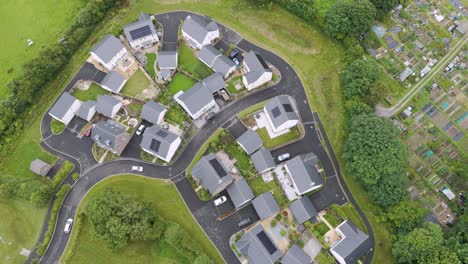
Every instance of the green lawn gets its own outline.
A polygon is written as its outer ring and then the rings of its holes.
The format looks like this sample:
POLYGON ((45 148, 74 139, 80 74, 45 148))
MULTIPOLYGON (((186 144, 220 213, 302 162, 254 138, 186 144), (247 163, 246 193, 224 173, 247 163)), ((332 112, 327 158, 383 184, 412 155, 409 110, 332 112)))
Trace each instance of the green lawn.
POLYGON ((142 71, 138 69, 130 78, 124 86, 121 91, 122 94, 134 97, 140 94, 141 92, 149 87, 151 83, 150 81, 142 71))
POLYGON ((238 76, 233 78, 227 83, 227 90, 232 94, 236 94, 245 90, 245 88, 242 82, 242 76, 238 76), (235 87, 236 84, 241 84, 242 86, 242 88, 238 90, 235 87))
POLYGON ((186 41, 181 41, 180 44, 178 67, 182 70, 192 74, 195 78, 200 80, 204 78, 213 73, 213 71, 204 64, 196 57, 194 51, 184 42, 186 41))
POLYGON ((176 73, 173 77, 167 88, 171 95, 175 95, 176 93, 180 91, 184 91, 184 92, 191 88, 191 87, 197 82, 192 79, 180 73, 176 73))
POLYGON ((174 103, 173 103, 171 107, 170 107, 165 115, 165 119, 170 122, 171 122, 176 125, 180 125, 184 122, 182 121, 190 122, 190 118, 186 112, 178 105, 174 103))
POLYGON ((263 108, 267 102, 266 100, 255 105, 249 107, 242 111, 237 115, 239 119, 241 119, 249 115, 262 109, 264 109, 263 108))
POLYGON ((287 198, 282 189, 280 185, 276 180, 276 179, 271 181, 267 183, 264 182, 261 176, 257 176, 246 180, 247 181, 253 192, 255 196, 257 196, 263 193, 268 191, 272 191, 274 197, 280 206, 282 208, 286 207, 290 202, 287 198))
POLYGON ((85 217, 82 213, 87 203, 92 200, 94 196, 107 188, 112 188, 134 198, 149 201, 157 214, 166 220, 176 222, 183 227, 207 254, 218 263, 224 262, 221 256, 202 230, 198 225, 187 208, 173 184, 162 180, 153 179, 132 175, 124 175, 122 176, 115 176, 102 181, 91 189, 79 205, 78 212, 78 219, 74 228, 68 245, 62 260, 65 263, 87 263, 91 260, 95 263, 186 263, 191 263, 191 261, 186 259, 178 253, 175 249, 164 243, 158 241, 138 242, 132 242, 126 247, 118 252, 114 252, 107 248, 104 242, 92 239, 92 227, 85 217), (79 233, 75 232, 77 229, 79 233))
POLYGON ((6 84, 21 71, 21 65, 39 53, 41 46, 56 43, 62 36, 63 31, 72 23, 74 15, 87 2, 83 0, 74 0, 64 1, 50 0, 36 1, 32 0, 12 1, 2 1, 0 11, 2 40, 0 44, 0 83, 0 100, 9 95, 6 84), (33 40, 34 44, 28 47, 26 42, 29 39, 33 40))
POLYGON ((322 249, 316 257, 315 260, 319 264, 334 264, 336 263, 335 258, 328 253, 329 252, 322 249))
POLYGON ((0 222, 0 255, 1 263, 11 263, 15 264, 24 263, 27 258, 19 254, 22 248, 32 250, 36 242, 37 238, 42 226, 42 220, 45 214, 45 209, 36 209, 8 199, 0 198, 0 215, 2 219, 0 222))
POLYGON ((61 122, 53 118, 51 122, 51 129, 54 134, 59 134, 65 129, 65 125, 61 122))
POLYGON ((156 77, 155 68, 155 64, 157 56, 155 53, 148 53, 147 55, 146 53, 147 60, 147 64, 145 65, 145 69, 153 79, 156 77))
POLYGON ((295 127, 290 130, 292 131, 272 139, 270 138, 266 129, 267 128, 261 128, 256 130, 257 134, 258 133, 262 140, 265 147, 269 149, 273 149, 289 142, 299 138, 300 136, 299 130, 295 127))
POLYGON ((96 101, 99 95, 108 94, 110 93, 97 84, 96 83, 92 83, 92 85, 86 90, 75 89, 72 95, 76 97, 79 100, 83 102, 90 100, 96 101))

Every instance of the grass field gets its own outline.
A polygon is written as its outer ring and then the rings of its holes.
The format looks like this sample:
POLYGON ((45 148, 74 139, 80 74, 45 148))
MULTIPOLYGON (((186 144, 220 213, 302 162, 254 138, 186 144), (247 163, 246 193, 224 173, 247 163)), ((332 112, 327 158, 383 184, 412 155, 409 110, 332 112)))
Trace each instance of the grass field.
POLYGON ((186 91, 193 86, 196 82, 192 79, 180 73, 176 73, 173 77, 171 82, 169 83, 168 88, 169 91, 171 95, 175 95, 177 92, 182 91, 186 91))
POLYGON ((0 222, 0 263, 10 263, 14 264, 24 263, 27 258, 19 254, 22 248, 25 248, 31 250, 36 242, 42 224, 42 220, 45 214, 45 210, 33 208, 11 200, 0 198, 0 215, 2 219, 0 222))
POLYGON ((70 18, 73 18, 77 11, 83 6, 86 1, 82 0, 70 0, 66 1, 48 0, 39 1, 31 0, 2 0, 0 6, 0 31, 2 35, 2 40, 0 43, 0 73, 0 100, 5 98, 9 94, 5 84, 14 77, 21 69, 21 65, 36 55, 37 55, 42 45, 48 45, 56 42, 61 38, 61 34, 72 21, 70 18), (33 40, 34 44, 28 48, 27 39, 33 40))
POLYGON ((155 68, 155 64, 157 55, 154 53, 148 53, 146 54, 147 60, 147 64, 145 65, 145 69, 149 74, 152 78, 154 78, 156 77, 155 68))
POLYGON ((75 226, 73 230, 79 230, 79 234, 73 231, 71 239, 68 245, 63 259, 68 263, 87 263, 91 260, 95 263, 110 263, 114 264, 123 263, 191 263, 191 260, 187 260, 173 248, 163 242, 158 241, 152 242, 132 242, 124 249, 114 252, 107 248, 104 242, 93 239, 91 234, 92 228, 86 217, 80 214, 84 209, 88 202, 92 200, 97 194, 108 188, 114 189, 134 198, 149 201, 157 214, 166 220, 176 222, 183 227, 206 253, 217 263, 224 263, 223 259, 202 230, 198 225, 187 208, 173 184, 165 181, 130 175, 124 175, 122 176, 115 176, 105 180, 94 186, 88 193, 79 205, 78 212, 79 217, 84 217, 83 221, 79 227, 75 226), (74 248, 73 253, 70 255, 70 248, 74 248))
POLYGON ((182 70, 187 72, 191 74, 196 78, 200 80, 210 75, 213 71, 200 61, 195 55, 192 49, 182 40, 180 44, 179 57, 179 65, 178 67, 182 70))
POLYGON ((83 102, 90 100, 96 101, 99 96, 99 95, 108 94, 110 93, 97 84, 96 83, 92 83, 90 87, 86 90, 75 89, 72 95, 76 97, 79 100, 83 102))
POLYGON ((134 97, 141 93, 141 92, 149 87, 151 83, 150 81, 143 72, 139 69, 130 77, 130 78, 126 83, 122 89, 121 92, 122 94, 134 97))

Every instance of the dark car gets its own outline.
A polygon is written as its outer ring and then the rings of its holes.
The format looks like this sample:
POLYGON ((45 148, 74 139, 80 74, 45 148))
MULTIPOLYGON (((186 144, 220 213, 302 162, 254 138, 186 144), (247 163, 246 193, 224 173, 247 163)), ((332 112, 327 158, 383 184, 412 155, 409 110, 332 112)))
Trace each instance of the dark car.
POLYGON ((240 52, 239 50, 235 49, 230 53, 229 58, 231 59, 235 58, 240 52))
POLYGON ((251 222, 251 218, 249 217, 247 218, 246 218, 242 220, 238 223, 238 227, 241 228, 248 226, 251 222))

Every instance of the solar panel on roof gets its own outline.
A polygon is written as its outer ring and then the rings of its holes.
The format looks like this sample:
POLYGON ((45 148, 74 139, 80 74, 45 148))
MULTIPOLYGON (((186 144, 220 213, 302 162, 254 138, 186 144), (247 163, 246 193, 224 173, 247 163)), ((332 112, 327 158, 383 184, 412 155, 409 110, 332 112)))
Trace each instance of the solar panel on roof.
POLYGON ((159 148, 161 143, 158 140, 152 139, 150 146, 150 149, 156 152, 158 152, 159 148))
POLYGON ((212 159, 209 161, 211 165, 215 170, 220 177, 223 177, 227 175, 227 173, 226 172, 217 159, 212 159))
POLYGON ((132 30, 129 32, 132 38, 132 39, 136 39, 149 35, 151 35, 151 30, 149 26, 147 25, 146 25, 142 27, 134 30, 132 30))
POLYGON ((262 231, 261 232, 257 234, 258 239, 262 242, 263 246, 266 248, 270 255, 276 252, 277 250, 277 248, 276 247, 265 233, 266 232, 262 231))
POLYGON ((289 104, 283 104, 283 106, 286 112, 293 112, 292 106, 289 104))
POLYGON ((272 109, 272 113, 274 118, 278 117, 281 113, 280 109, 277 107, 276 107, 272 109))
POLYGON ((169 134, 167 132, 163 130, 159 130, 156 134, 161 137, 164 138, 169 134))

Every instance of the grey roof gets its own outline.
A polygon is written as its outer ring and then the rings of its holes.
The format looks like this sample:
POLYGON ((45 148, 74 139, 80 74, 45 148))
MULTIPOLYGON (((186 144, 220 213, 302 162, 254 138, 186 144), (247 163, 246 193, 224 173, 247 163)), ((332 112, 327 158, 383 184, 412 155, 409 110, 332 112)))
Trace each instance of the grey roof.
POLYGON ((143 105, 141 113, 141 118, 154 124, 157 124, 158 122, 159 117, 163 111, 164 112, 167 108, 160 104, 153 101, 149 101, 143 105))
POLYGON ((263 146, 263 144, 262 140, 255 130, 249 129, 241 135, 237 140, 238 143, 246 150, 247 154, 251 154, 261 147, 263 146))
POLYGON ((145 130, 143 134, 143 138, 141 143, 141 147, 151 151, 159 156, 167 158, 168 156, 169 150, 171 146, 179 137, 175 134, 162 128, 161 126, 153 125, 145 130))
POLYGON ((260 223, 258 224, 250 230, 244 233, 244 235, 236 242, 236 246, 241 254, 247 258, 249 264, 272 264, 279 260, 282 254, 278 249, 274 242, 266 232, 260 223))
POLYGON ((254 195, 250 187, 244 178, 240 178, 242 179, 235 181, 230 185, 228 186, 227 191, 230 197, 236 208, 239 207, 254 198, 254 195))
POLYGON ((348 263, 356 263, 358 259, 364 255, 369 251, 371 247, 371 243, 367 235, 356 227, 350 220, 346 220, 336 228, 340 230, 344 234, 345 238, 343 238, 332 245, 331 249, 337 253, 348 263))
POLYGON ((124 26, 124 32, 128 40, 131 41, 151 35, 156 34, 156 31, 151 19, 151 18, 148 14, 142 13, 141 13, 137 21, 124 26))
POLYGON ((215 61, 218 57, 222 55, 220 51, 213 46, 214 45, 209 44, 202 47, 202 49, 198 52, 197 57, 197 58, 201 60, 209 66, 212 67, 215 61))
POLYGON ((105 86, 115 93, 119 93, 120 91, 123 88, 123 84, 127 81, 126 80, 122 75, 115 71, 109 71, 111 72, 107 73, 101 83, 102 86, 105 86))
POLYGON ((63 118, 69 110, 72 105, 74 104, 77 99, 73 96, 67 92, 64 92, 59 98, 49 112, 52 115, 58 118, 63 118))
POLYGON ((213 96, 210 92, 203 84, 199 82, 179 96, 178 99, 183 102, 190 112, 195 113, 207 105, 213 100, 213 96))
POLYGON ((303 249, 302 249, 296 244, 294 244, 286 253, 281 260, 281 264, 310 264, 312 261, 311 257, 305 253, 303 249))
POLYGON ((270 118, 273 124, 276 128, 280 126, 286 122, 290 120, 299 120, 299 117, 297 113, 297 108, 296 104, 292 98, 288 96, 284 95, 279 96, 275 97, 268 101, 265 106, 266 111, 270 118))
POLYGON ((223 55, 217 57, 212 67, 214 71, 220 73, 224 76, 227 76, 231 68, 235 67, 235 63, 227 57, 223 55))
POLYGON ((302 197, 295 201, 289 206, 296 220, 299 224, 302 224, 307 221, 317 216, 317 211, 309 197, 305 196, 302 196, 302 197))
POLYGON ((201 81, 212 94, 219 92, 221 90, 226 88, 226 84, 224 81, 223 76, 219 73, 214 73, 205 78, 201 81))
POLYGON ((244 76, 249 84, 250 83, 254 82, 265 72, 271 72, 271 70, 261 56, 257 53, 253 51, 250 51, 245 57, 243 62, 246 64, 249 69, 249 73, 244 74, 244 76))
POLYGON ((101 95, 97 100, 97 104, 96 108, 97 112, 98 112, 108 117, 111 117, 113 108, 118 104, 122 102, 121 101, 109 95, 101 95))
POLYGON ((192 16, 190 15, 186 17, 182 26, 182 30, 200 43, 202 43, 208 33, 214 31, 219 30, 219 28, 215 22, 213 21, 209 21, 205 20, 195 15, 192 16))
POLYGON ((126 133, 126 127, 121 124, 115 121, 111 120, 104 121, 100 121, 94 124, 91 134, 91 138, 97 143, 104 145, 111 149, 116 150, 118 149, 117 142, 117 138, 120 134, 126 133))
POLYGON ((280 208, 278 204, 274 198, 271 192, 266 192, 256 197, 252 202, 253 205, 255 209, 261 220, 262 220, 271 216, 276 213, 280 210, 280 208))
POLYGON ((88 118, 90 112, 93 112, 93 116, 96 111, 96 102, 91 100, 89 100, 83 103, 82 103, 80 107, 76 113, 77 116, 88 121, 89 121, 88 118))
POLYGON ((191 171, 193 178, 199 182, 202 186, 210 192, 212 196, 216 195, 221 191, 225 189, 233 181, 232 177, 222 162, 217 158, 215 154, 210 153, 199 160, 194 166, 191 171))
POLYGON ((97 44, 90 50, 97 55, 100 59, 106 63, 108 63, 120 50, 124 48, 122 44, 119 39, 112 35, 108 34, 97 44))
POLYGON ((293 179, 299 191, 302 193, 314 186, 317 186, 323 184, 322 176, 320 175, 316 166, 318 165, 318 160, 317 156, 313 153, 306 153, 308 154, 299 155, 290 160, 285 163, 290 173, 291 178, 293 179))
POLYGON ((263 147, 251 155, 251 158, 253 162, 254 166, 257 171, 257 172, 261 173, 267 170, 274 168, 276 165, 270 151, 263 147))
POLYGON ((52 167, 52 166, 45 162, 39 159, 34 159, 30 164, 30 170, 35 173, 42 176, 46 176, 49 171, 52 167))
POLYGON ((158 53, 157 60, 157 64, 160 69, 163 68, 171 68, 175 69, 177 66, 177 55, 178 57, 177 51, 159 51, 158 53))

